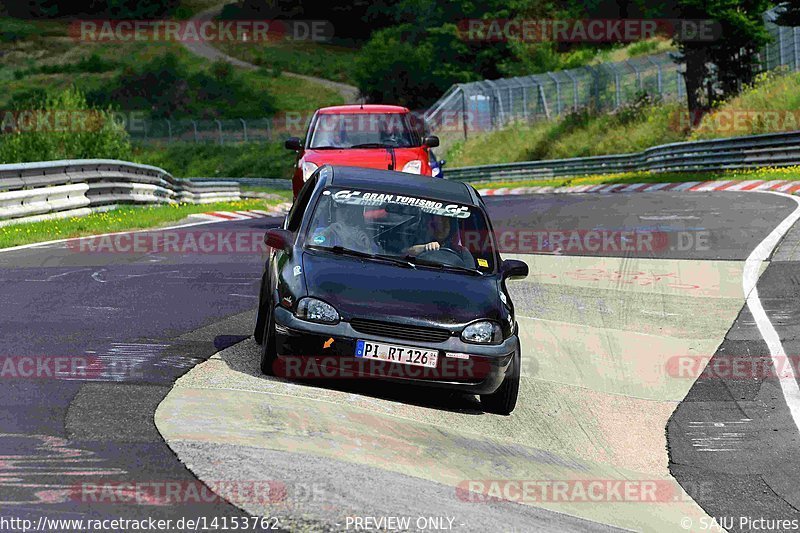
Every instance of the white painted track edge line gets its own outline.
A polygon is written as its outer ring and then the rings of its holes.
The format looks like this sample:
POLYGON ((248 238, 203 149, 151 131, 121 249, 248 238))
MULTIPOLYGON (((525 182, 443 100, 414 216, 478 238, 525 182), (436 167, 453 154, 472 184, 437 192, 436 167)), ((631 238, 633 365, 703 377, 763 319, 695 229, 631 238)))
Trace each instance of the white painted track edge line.
POLYGON ((778 379, 785 400, 796 429, 800 430, 800 387, 791 364, 784 364, 786 360, 786 354, 779 335, 767 315, 760 300, 756 286, 760 275, 760 267, 762 262, 768 259, 772 252, 792 226, 800 219, 800 201, 796 196, 770 191, 752 191, 764 194, 772 194, 790 198, 798 204, 795 210, 780 223, 751 253, 745 261, 742 284, 747 306, 753 317, 760 334, 766 343, 775 368, 784 369, 778 379))

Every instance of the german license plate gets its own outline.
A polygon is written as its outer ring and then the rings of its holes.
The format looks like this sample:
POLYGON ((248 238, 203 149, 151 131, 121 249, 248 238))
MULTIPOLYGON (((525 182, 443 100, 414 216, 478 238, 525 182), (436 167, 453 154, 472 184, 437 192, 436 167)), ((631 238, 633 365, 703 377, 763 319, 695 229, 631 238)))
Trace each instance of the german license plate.
POLYGON ((411 347, 380 343, 362 340, 358 340, 356 346, 356 351, 355 356, 359 357, 393 362, 410 365, 435 368, 437 364, 438 354, 438 350, 428 350, 411 347))

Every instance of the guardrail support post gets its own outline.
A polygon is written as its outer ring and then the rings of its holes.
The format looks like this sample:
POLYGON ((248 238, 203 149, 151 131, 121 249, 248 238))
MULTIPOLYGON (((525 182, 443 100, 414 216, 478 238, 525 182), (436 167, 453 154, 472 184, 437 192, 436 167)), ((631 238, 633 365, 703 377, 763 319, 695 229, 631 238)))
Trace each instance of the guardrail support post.
POLYGON ((464 137, 465 141, 468 137, 468 121, 466 101, 466 96, 464 90, 460 89, 461 94, 462 110, 462 122, 464 137))
POLYGON ((240 118, 243 130, 243 138, 244 142, 248 142, 247 127, 245 120, 242 118, 240 118))
POLYGON ((639 87, 639 90, 642 91, 643 89, 643 82, 640 71, 636 67, 633 63, 630 62, 630 60, 625 60, 625 62, 635 73, 639 87))
POLYGON ((656 66, 657 70, 657 88, 659 95, 663 97, 663 93, 662 70, 661 65, 652 60, 653 59, 647 58, 651 63, 656 66))
POLYGON ((547 75, 552 79, 555 84, 556 88, 556 114, 560 115, 562 111, 562 104, 560 83, 556 76, 551 72, 547 72, 547 75))
POLYGON ((191 122, 193 126, 194 140, 195 144, 199 142, 198 135, 197 124, 195 120, 192 120, 191 122))
POLYGON ((168 128, 168 139, 171 144, 172 141, 172 131, 171 122, 168 118, 166 121, 168 128))
POLYGON ((564 74, 572 81, 573 89, 573 111, 578 110, 578 84, 577 79, 567 70, 563 70, 564 74))
POLYGON ((551 118, 545 93, 541 85, 542 84, 537 84, 538 89, 542 102, 545 113, 545 115, 548 120, 551 118))
POLYGON ((219 145, 223 145, 222 129, 222 125, 220 120, 215 120, 216 125, 217 123, 218 129, 218 135, 219 145))
POLYGON ((778 41, 779 61, 779 65, 783 65, 787 63, 786 62, 784 51, 784 40, 785 26, 779 26, 778 28, 779 34, 778 41))

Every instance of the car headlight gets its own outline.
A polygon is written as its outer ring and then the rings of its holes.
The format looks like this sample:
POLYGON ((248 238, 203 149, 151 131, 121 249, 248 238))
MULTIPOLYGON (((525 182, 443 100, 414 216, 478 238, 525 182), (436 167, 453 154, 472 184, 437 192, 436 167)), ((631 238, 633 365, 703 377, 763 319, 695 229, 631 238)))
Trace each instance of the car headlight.
POLYGON ((421 170, 422 160, 413 160, 406 163, 403 168, 402 172, 417 174, 421 174, 421 170))
POLYGON ((499 344, 502 340, 502 332, 500 326, 496 323, 484 320, 473 323, 465 327, 461 335, 462 340, 469 343, 484 344, 499 344))
POLYGON ((310 176, 318 169, 318 165, 312 162, 305 161, 307 162, 303 162, 301 167, 302 171, 303 181, 307 181, 310 176))
POLYGON ((296 316, 304 320, 326 324, 335 324, 339 322, 340 316, 337 310, 329 304, 323 301, 313 298, 308 297, 300 300, 297 307, 296 316))

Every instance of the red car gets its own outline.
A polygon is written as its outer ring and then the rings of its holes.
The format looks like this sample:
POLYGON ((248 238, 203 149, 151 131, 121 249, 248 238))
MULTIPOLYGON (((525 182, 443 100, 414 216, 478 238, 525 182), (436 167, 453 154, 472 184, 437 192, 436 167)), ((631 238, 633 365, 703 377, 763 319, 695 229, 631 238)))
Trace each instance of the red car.
POLYGON ((435 136, 421 137, 413 126, 411 113, 405 107, 389 105, 344 105, 318 109, 312 118, 304 141, 297 137, 286 139, 285 148, 297 151, 297 159, 293 177, 293 192, 296 197, 303 184, 319 166, 327 164, 394 170, 430 176, 432 172, 429 159, 429 149, 439 145, 439 139, 435 136))

